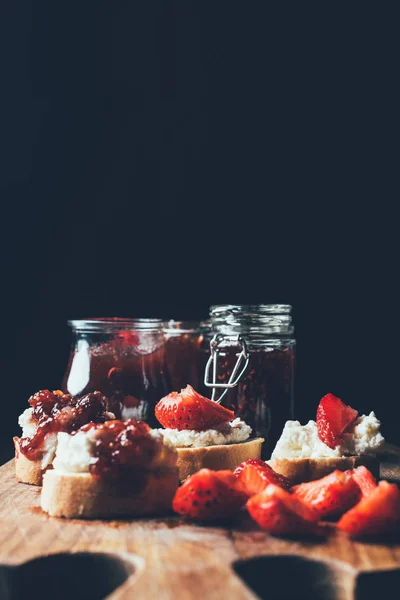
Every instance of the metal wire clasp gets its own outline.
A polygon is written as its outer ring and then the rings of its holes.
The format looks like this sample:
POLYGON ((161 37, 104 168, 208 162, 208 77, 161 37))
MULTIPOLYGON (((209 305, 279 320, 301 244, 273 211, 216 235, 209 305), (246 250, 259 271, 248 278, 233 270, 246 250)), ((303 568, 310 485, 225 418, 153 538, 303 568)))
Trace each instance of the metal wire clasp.
POLYGON ((245 340, 239 333, 237 336, 237 344, 241 347, 241 351, 227 383, 216 383, 219 351, 219 344, 224 337, 222 334, 215 334, 210 343, 210 355, 205 368, 204 383, 206 387, 213 388, 211 398, 215 402, 220 403, 222 399, 228 391, 230 389, 234 388, 239 382, 242 376, 246 370, 249 363, 249 354, 245 340), (224 389, 224 391, 218 399, 215 399, 216 391, 219 387, 224 389), (209 375, 211 364, 213 365, 212 382, 209 381, 209 375))

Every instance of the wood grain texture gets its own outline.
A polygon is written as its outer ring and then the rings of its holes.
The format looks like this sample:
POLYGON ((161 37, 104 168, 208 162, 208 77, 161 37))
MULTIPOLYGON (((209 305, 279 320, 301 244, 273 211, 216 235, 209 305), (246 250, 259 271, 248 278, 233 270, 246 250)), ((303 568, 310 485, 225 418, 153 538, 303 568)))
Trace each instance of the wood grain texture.
MULTIPOLYGON (((338 574, 338 598, 351 598, 354 585, 354 575, 358 572, 400 568, 400 541, 379 540, 369 543, 351 541, 346 535, 331 528, 327 539, 322 541, 275 538, 262 531, 245 514, 229 526, 206 526, 190 524, 179 518, 125 520, 104 522, 100 521, 64 520, 47 516, 39 509, 40 489, 16 481, 13 460, 0 468, 0 564, 5 565, 17 565, 37 557, 66 552, 104 552, 133 557, 138 566, 132 576, 108 598, 122 600, 134 597, 145 598, 192 600, 196 598, 217 599, 228 597, 234 600, 249 600, 257 597, 232 570, 232 562, 259 556, 292 555, 325 561, 331 566, 346 564, 349 574, 349 582, 338 574)), ((392 464, 389 468, 391 479, 400 479, 400 468, 392 464)))

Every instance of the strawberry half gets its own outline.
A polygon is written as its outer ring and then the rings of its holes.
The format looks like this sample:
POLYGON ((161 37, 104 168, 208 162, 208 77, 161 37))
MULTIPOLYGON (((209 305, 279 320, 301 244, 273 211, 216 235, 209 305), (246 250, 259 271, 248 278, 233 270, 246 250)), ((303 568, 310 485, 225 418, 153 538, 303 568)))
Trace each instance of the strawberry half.
POLYGON ((291 482, 285 477, 275 472, 270 466, 260 459, 250 459, 243 462, 234 470, 234 474, 243 484, 249 495, 249 496, 257 494, 261 492, 270 484, 275 484, 290 492, 291 488, 291 482))
POLYGON ((253 496, 247 501, 246 506, 251 517, 264 529, 275 535, 310 533, 321 533, 321 529, 317 522, 319 518, 319 513, 313 508, 308 507, 301 500, 280 487, 276 485, 271 484, 262 492, 253 496))
POLYGON ((322 398, 317 409, 316 421, 317 425, 319 438, 329 447, 333 449, 339 444, 342 435, 358 416, 358 412, 351 407, 343 403, 340 399, 329 393, 322 398))
POLYGON ((197 520, 212 520, 224 518, 228 518, 240 510, 248 498, 246 491, 230 470, 214 471, 204 468, 188 478, 177 491, 173 500, 172 506, 174 511, 181 515, 184 515, 197 520))
POLYGON ((164 428, 183 430, 192 430, 201 431, 217 427, 234 419, 234 412, 207 398, 198 393, 189 384, 186 388, 182 389, 180 393, 176 392, 172 392, 160 400, 155 407, 155 416, 164 428))
POLYGON ((376 479, 368 469, 364 466, 360 466, 354 469, 345 471, 345 473, 350 475, 355 481, 358 485, 361 491, 362 497, 368 496, 377 486, 376 479))
POLYGON ((386 481, 380 481, 377 486, 354 507, 342 516, 337 525, 338 528, 348 533, 353 537, 359 537, 377 534, 394 532, 400 530, 400 491, 396 484, 391 484, 386 481))
POLYGON ((314 507, 318 512, 321 517, 337 517, 341 515, 356 504, 359 500, 361 495, 360 489, 358 485, 351 475, 336 470, 321 479, 301 484, 294 486, 293 490, 295 497, 300 498, 307 506, 314 507))

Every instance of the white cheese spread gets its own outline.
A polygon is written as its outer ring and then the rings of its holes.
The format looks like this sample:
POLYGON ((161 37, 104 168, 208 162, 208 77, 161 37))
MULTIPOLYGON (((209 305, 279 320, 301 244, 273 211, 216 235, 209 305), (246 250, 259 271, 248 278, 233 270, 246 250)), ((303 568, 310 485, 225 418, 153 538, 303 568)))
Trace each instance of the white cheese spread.
POLYGON ((368 415, 363 415, 356 419, 350 431, 343 434, 342 437, 342 442, 340 446, 342 453, 347 454, 356 455, 374 453, 381 448, 385 441, 385 440, 380 431, 380 422, 373 411, 368 415))
POLYGON ((28 408, 20 415, 18 419, 18 423, 22 429, 22 437, 33 437, 36 432, 36 424, 32 417, 33 408, 28 408))
POLYGON ((233 421, 218 429, 211 429, 203 431, 168 429, 161 429, 157 430, 163 435, 165 442, 177 448, 190 447, 194 448, 215 445, 224 445, 242 442, 248 439, 252 431, 251 427, 237 417, 233 421))
MULTIPOLYGON (((90 429, 86 431, 79 430, 72 435, 64 432, 58 432, 58 442, 56 456, 53 462, 53 468, 56 470, 69 473, 85 473, 89 472, 90 466, 96 459, 94 457, 96 442, 96 429, 90 429)), ((160 450, 154 457, 151 462, 142 466, 147 469, 152 470, 162 468, 171 468, 175 466, 177 457, 174 449, 164 442, 163 437, 158 430, 151 430, 149 434, 160 442, 160 450)))
POLYGON ((339 457, 347 455, 371 454, 375 452, 384 444, 384 439, 380 432, 380 422, 376 417, 373 411, 368 416, 364 415, 356 419, 351 429, 342 436, 341 443, 333 449, 330 448, 319 439, 316 422, 311 420, 304 426, 298 421, 287 421, 280 437, 271 456, 272 459, 279 458, 295 459, 308 458, 320 458, 339 457))
MULTIPOLYGON (((45 437, 40 449, 43 453, 41 461, 41 466, 44 471, 52 462, 57 448, 57 433, 48 433, 45 437)), ((37 429, 36 424, 32 417, 33 408, 28 408, 19 416, 18 421, 19 424, 22 429, 22 437, 32 438, 35 434, 37 429)))
POLYGON ((271 456, 272 459, 277 458, 288 458, 286 459, 301 458, 338 457, 340 454, 339 448, 331 449, 319 439, 317 427, 315 421, 310 420, 305 426, 301 425, 299 421, 294 421, 288 420, 285 425, 282 433, 271 456))
POLYGON ((88 472, 92 457, 95 445, 95 441, 92 429, 87 432, 79 431, 73 435, 63 432, 58 432, 58 443, 56 456, 53 462, 53 468, 59 471, 77 473, 81 473, 88 472))
POLYGON ((47 468, 53 461, 57 448, 57 433, 50 433, 52 434, 47 434, 45 438, 41 447, 43 454, 41 461, 41 466, 43 470, 47 468))

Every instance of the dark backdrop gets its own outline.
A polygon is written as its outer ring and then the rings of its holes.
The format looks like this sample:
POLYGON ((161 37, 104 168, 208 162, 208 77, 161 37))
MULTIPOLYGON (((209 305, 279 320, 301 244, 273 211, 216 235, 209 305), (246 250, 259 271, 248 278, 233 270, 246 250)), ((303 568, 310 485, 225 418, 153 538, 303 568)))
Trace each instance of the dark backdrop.
POLYGON ((89 2, 37 3, 33 12, 21 2, 6 11, 7 60, 3 89, 6 97, 2 212, 3 306, 1 356, 3 413, 1 443, 2 459, 12 455, 11 435, 18 433, 17 418, 34 390, 59 386, 70 349, 66 318, 92 316, 158 316, 170 319, 206 317, 209 304, 224 302, 280 302, 293 304, 298 348, 296 407, 299 418, 313 418, 318 399, 329 390, 362 411, 376 410, 388 438, 399 443, 397 288, 398 266, 398 155, 397 38, 389 8, 345 3, 286 3, 277 7, 264 2, 89 2))

